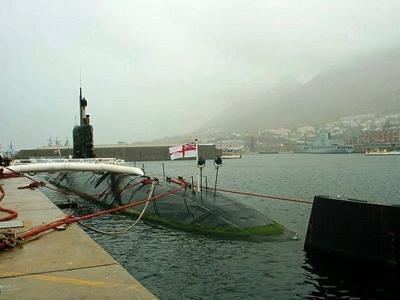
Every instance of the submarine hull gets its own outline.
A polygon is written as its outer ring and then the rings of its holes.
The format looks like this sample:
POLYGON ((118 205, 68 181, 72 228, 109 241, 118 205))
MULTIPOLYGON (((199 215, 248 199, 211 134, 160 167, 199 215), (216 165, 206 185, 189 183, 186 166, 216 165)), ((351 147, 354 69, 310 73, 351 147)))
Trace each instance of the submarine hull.
MULTIPOLYGON (((191 188, 187 187, 175 193, 169 194, 155 201, 150 202, 143 217, 145 220, 181 230, 204 234, 230 238, 243 238, 258 239, 264 237, 279 239, 290 238, 294 234, 283 226, 257 211, 232 198, 219 193, 214 194, 213 190, 198 192, 193 192, 191 188)), ((151 188, 151 184, 142 184, 143 177, 96 172, 64 172, 50 174, 47 179, 52 183, 62 188, 68 189, 106 206, 118 206, 147 199, 151 188)), ((154 196, 164 194, 177 189, 179 185, 161 179, 155 188, 154 196)), ((145 204, 125 210, 126 214, 139 215, 145 204)))

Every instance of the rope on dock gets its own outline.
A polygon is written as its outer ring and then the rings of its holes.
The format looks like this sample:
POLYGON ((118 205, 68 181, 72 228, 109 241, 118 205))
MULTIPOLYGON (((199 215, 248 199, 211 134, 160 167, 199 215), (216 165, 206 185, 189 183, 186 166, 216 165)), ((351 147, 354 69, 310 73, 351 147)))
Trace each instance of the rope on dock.
MULTIPOLYGON (((174 189, 158 195, 154 196, 154 192, 155 186, 159 183, 158 179, 151 180, 151 179, 147 177, 136 183, 125 186, 120 192, 120 193, 139 184, 145 185, 152 184, 152 186, 147 199, 133 202, 130 200, 128 204, 90 214, 79 216, 69 215, 63 218, 36 227, 24 232, 16 233, 10 230, 0 235, 0 250, 8 249, 35 239, 48 232, 51 230, 64 230, 68 225, 82 221, 114 213, 123 211, 130 208, 145 204, 145 206, 138 218, 134 223, 123 231, 127 231, 137 224, 144 214, 147 207, 150 202, 158 200, 168 195, 176 193, 186 188, 185 184, 181 183, 179 188, 174 189)), ((45 187, 60 192, 65 192, 58 189, 52 188, 47 186, 41 182, 39 182, 27 175, 21 175, 31 180, 35 184, 22 187, 23 188, 27 188, 34 189, 38 187, 45 187)), ((18 214, 13 210, 2 208, 0 206, 0 211, 8 212, 10 215, 0 220, 9 220, 15 218, 18 214)), ((5 192, 0 184, 0 201, 4 198, 5 192)), ((0 178, 20 177, 20 174, 10 174, 16 176, 9 176, 5 177, 0 174, 0 178)), ((82 195, 79 193, 67 193, 73 195, 82 195)), ((82 194, 85 196, 91 196, 87 194, 82 194)))
MULTIPOLYGON (((0 233, 0 250, 14 247, 17 245, 18 239, 15 232, 8 230, 8 231, 0 233)), ((0 222, 4 221, 8 221, 13 219, 17 217, 18 215, 19 214, 15 211, 10 209, 4 208, 0 206, 0 211, 8 213, 8 215, 4 217, 0 218, 0 222)), ((1 184, 0 185, 0 202, 2 201, 5 196, 5 192, 1 184)))
MULTIPOLYGON (((18 215, 19 214, 15 211, 14 210, 5 208, 0 206, 0 211, 3 212, 7 213, 8 215, 4 217, 0 218, 0 222, 4 221, 8 221, 13 219, 17 217, 18 215)), ((5 192, 1 184, 0 185, 0 202, 2 201, 5 196, 5 192)))
POLYGON ((152 197, 151 198, 133 202, 125 205, 106 210, 104 210, 94 213, 81 216, 75 216, 71 215, 63 218, 34 228, 22 233, 17 236, 23 241, 39 235, 53 229, 57 229, 57 227, 63 226, 67 226, 70 224, 75 223, 79 221, 86 220, 106 215, 113 213, 120 212, 129 208, 135 207, 149 202, 158 200, 168 195, 176 193, 184 189, 184 185, 180 187, 169 191, 152 197))

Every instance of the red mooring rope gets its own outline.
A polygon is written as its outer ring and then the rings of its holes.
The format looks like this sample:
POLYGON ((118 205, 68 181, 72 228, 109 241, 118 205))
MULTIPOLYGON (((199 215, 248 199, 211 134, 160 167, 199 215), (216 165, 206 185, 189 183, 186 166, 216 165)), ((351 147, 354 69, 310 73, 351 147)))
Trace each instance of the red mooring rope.
POLYGON ((308 200, 292 198, 275 196, 271 195, 265 195, 247 192, 241 192, 232 190, 220 189, 216 189, 216 191, 224 192, 242 195, 251 196, 255 197, 271 199, 280 200, 305 204, 313 204, 313 202, 308 200))
MULTIPOLYGON (((205 188, 203 187, 202 189, 207 191, 208 190, 214 191, 215 190, 221 192, 243 195, 256 197, 268 199, 280 200, 298 203, 307 204, 313 204, 313 202, 308 200, 300 199, 285 197, 269 195, 253 193, 249 192, 243 192, 231 190, 223 189, 217 189, 211 188, 213 189, 205 188)), ((182 179, 179 179, 169 178, 169 182, 171 182, 180 185, 184 184, 185 186, 189 186, 189 183, 182 179)))
MULTIPOLYGON (((15 211, 10 209, 4 208, 0 206, 0 211, 3 212, 8 213, 8 215, 4 217, 0 218, 0 222, 4 221, 8 221, 13 219, 17 217, 18 215, 19 214, 15 211)), ((2 201, 5 196, 5 192, 1 184, 0 185, 0 202, 2 201)))
MULTIPOLYGON (((70 215, 58 220, 53 221, 49 223, 41 225, 24 232, 16 234, 14 233, 9 234, 8 241, 8 245, 11 241, 12 246, 26 242, 41 234, 53 229, 57 229, 58 227, 71 224, 80 221, 94 218, 113 213, 122 211, 132 207, 138 206, 146 203, 150 201, 156 201, 168 195, 173 194, 178 192, 186 187, 183 183, 179 188, 154 196, 150 198, 138 201, 110 209, 104 210, 94 213, 81 216, 76 216, 70 215)), ((54 188, 46 186, 44 183, 37 181, 29 176, 25 175, 20 175, 32 181, 33 185, 25 186, 21 188, 31 188, 33 189, 40 186, 65 194, 71 195, 94 196, 88 194, 67 192, 54 188)), ((17 212, 10 209, 0 207, 0 211, 7 212, 9 215, 0 219, 0 221, 4 221, 13 219, 18 216, 17 212)), ((140 181, 129 185, 123 188, 120 192, 121 193, 140 184, 146 185, 153 181, 147 178, 140 181)), ((5 191, 0 184, 0 203, 5 195, 5 191)), ((0 241, 0 250, 7 248, 6 244, 7 241, 0 241)), ((11 176, 5 176, 0 174, 1 179, 21 176, 16 173, 11 176)), ((108 188, 103 192, 95 196, 102 196, 109 188, 108 188)))
POLYGON ((66 217, 37 227, 23 233, 18 236, 23 240, 28 239, 38 235, 39 234, 56 228, 63 225, 68 225, 80 221, 90 219, 101 216, 113 213, 122 211, 132 207, 138 206, 144 204, 149 201, 155 201, 159 199, 168 195, 176 193, 184 188, 184 186, 179 187, 179 188, 154 196, 149 199, 145 199, 140 201, 136 201, 132 203, 110 209, 101 211, 94 213, 81 216, 75 216, 71 215, 66 217))

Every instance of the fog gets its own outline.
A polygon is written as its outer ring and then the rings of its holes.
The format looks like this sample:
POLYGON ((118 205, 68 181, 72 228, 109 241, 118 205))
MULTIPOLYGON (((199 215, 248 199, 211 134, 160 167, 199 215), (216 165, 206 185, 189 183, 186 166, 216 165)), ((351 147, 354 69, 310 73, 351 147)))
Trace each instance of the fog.
POLYGON ((137 142, 186 133, 200 127, 230 104, 233 99, 242 98, 246 106, 246 95, 266 90, 286 78, 305 82, 329 66, 381 49, 397 47, 400 40, 399 20, 400 1, 343 0, 263 1, 187 1, 148 1, 2 1, 0 13, 0 101, 1 105, 0 142, 4 148, 11 140, 16 148, 46 145, 49 137, 70 141, 77 114, 80 80, 95 130, 95 143, 137 142))

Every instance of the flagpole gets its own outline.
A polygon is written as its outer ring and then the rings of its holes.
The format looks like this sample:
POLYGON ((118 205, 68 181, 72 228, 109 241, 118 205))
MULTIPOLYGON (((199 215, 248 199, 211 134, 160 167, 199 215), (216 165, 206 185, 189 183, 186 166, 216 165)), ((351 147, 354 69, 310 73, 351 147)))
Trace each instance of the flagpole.
POLYGON ((197 137, 195 140, 196 150, 196 164, 198 171, 197 189, 198 193, 200 190, 200 167, 198 166, 199 156, 199 145, 197 137))

